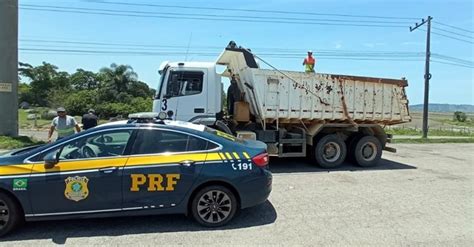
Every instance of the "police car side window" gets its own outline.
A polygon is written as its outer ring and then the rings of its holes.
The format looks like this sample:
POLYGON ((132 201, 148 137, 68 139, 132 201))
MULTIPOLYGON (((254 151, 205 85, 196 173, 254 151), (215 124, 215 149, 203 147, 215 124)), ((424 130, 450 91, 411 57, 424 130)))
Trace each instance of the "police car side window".
POLYGON ((92 158, 109 157, 122 155, 128 142, 132 132, 132 130, 119 130, 121 131, 101 132, 84 137, 69 141, 66 143, 54 149, 31 158, 30 161, 37 162, 42 161, 47 154, 60 151, 59 160, 66 160, 81 159, 92 158))
POLYGON ((205 150, 209 149, 208 146, 209 146, 207 141, 200 138, 181 133, 171 131, 157 130, 140 130, 138 134, 132 150, 132 154, 156 154, 170 152, 185 152, 205 150))
POLYGON ((62 149, 59 157, 61 161, 62 160, 83 159, 101 157, 110 157, 122 155, 126 147, 128 142, 131 135, 132 130, 117 130, 119 131, 103 132, 94 134, 71 141, 65 144, 62 149))

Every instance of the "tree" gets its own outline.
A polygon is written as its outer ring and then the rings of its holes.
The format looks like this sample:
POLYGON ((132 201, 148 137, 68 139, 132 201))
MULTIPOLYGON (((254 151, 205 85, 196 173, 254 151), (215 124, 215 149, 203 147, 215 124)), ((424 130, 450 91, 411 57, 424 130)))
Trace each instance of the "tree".
POLYGON ((69 74, 66 72, 57 72, 58 67, 54 65, 44 62, 39 66, 34 67, 29 64, 19 62, 19 73, 22 78, 26 78, 29 80, 29 84, 31 88, 30 91, 33 96, 32 99, 34 101, 29 103, 40 105, 38 106, 47 106, 49 102, 48 103, 48 98, 53 94, 54 94, 53 90, 58 90, 68 92, 70 88, 69 79, 69 74))
POLYGON ((133 82, 137 82, 137 74, 134 72, 132 67, 128 65, 118 65, 114 63, 109 68, 105 67, 100 70, 101 83, 99 86, 99 96, 101 100, 115 102, 126 102, 121 93, 131 94, 130 93, 133 82))
POLYGON ((27 102, 31 104, 34 102, 34 96, 31 91, 31 87, 29 84, 25 83, 19 83, 18 91, 19 97, 19 102, 27 102))
POLYGON ((93 90, 98 88, 99 80, 98 81, 98 76, 96 73, 82 69, 77 69, 75 73, 73 73, 70 77, 70 83, 73 89, 76 90, 93 90))
POLYGON ((455 113, 454 111, 454 121, 463 122, 465 122, 467 120, 467 116, 466 113, 460 111, 456 111, 455 113))
POLYGON ((64 106, 65 106, 68 112, 72 115, 81 115, 85 113, 88 109, 92 108, 94 109, 98 107, 98 98, 97 91, 95 90, 82 90, 80 91, 69 95, 65 102, 64 106))

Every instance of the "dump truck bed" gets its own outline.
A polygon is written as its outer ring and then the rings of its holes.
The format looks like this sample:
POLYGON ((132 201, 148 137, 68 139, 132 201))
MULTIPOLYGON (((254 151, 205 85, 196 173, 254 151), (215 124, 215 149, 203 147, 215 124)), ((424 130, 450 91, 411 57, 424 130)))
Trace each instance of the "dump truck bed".
POLYGON ((408 102, 404 87, 408 85, 406 80, 314 73, 260 69, 250 53, 239 49, 226 49, 217 61, 218 64, 227 65, 228 71, 222 75, 232 77, 237 80, 239 87, 245 94, 245 101, 250 102, 250 110, 253 115, 267 123, 277 122, 282 123, 305 122, 303 123, 314 122, 339 123, 344 122, 362 124, 376 124, 391 125, 407 122, 411 120, 408 109, 408 102))

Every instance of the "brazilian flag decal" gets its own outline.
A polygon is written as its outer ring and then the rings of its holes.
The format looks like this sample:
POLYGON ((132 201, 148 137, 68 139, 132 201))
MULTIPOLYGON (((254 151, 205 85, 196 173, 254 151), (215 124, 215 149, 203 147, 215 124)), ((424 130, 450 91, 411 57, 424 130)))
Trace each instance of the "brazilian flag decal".
POLYGON ((26 178, 22 178, 20 179, 13 179, 13 190, 27 190, 28 183, 28 179, 26 178))

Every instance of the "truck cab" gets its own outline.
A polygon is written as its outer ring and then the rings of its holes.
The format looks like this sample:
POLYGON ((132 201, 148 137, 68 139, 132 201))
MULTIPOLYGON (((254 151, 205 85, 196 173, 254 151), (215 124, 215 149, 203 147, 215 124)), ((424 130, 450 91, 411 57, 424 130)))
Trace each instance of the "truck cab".
POLYGON ((216 73, 216 64, 203 62, 163 62, 160 66, 159 70, 160 78, 153 105, 153 112, 166 112, 172 119, 208 125, 212 125, 216 120, 216 114, 222 113, 222 87, 221 76, 216 73))

